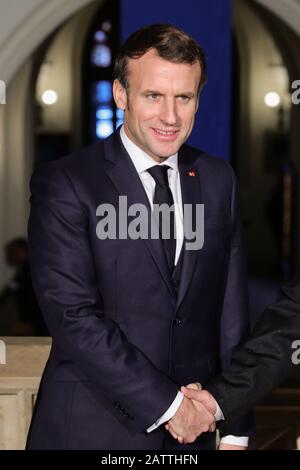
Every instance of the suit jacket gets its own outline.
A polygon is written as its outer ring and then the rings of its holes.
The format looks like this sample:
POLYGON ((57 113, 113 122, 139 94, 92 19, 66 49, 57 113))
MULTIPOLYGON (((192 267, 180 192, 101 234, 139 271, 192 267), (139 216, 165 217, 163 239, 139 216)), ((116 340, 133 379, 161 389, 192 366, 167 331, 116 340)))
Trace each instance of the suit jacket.
POLYGON ((256 323, 253 331, 245 343, 233 355, 230 368, 225 372, 214 377, 204 386, 214 395, 222 409, 226 420, 220 426, 220 430, 226 433, 226 428, 231 426, 233 422, 248 411, 260 400, 269 393, 287 376, 292 364, 292 355, 294 351, 292 344, 294 340, 300 340, 300 281, 299 276, 281 288, 276 303, 265 310, 256 323))
MULTIPOLYGON (((28 449, 130 449, 213 448, 215 444, 214 434, 201 435, 191 446, 182 447, 161 427, 148 435, 146 431, 168 408, 175 398, 180 385, 197 381, 204 383, 217 372, 226 369, 232 352, 240 342, 248 326, 246 280, 236 186, 232 170, 227 163, 186 145, 180 149, 178 158, 183 204, 205 203, 205 241, 202 250, 184 250, 180 283, 172 282, 160 239, 99 239, 96 234, 97 205, 108 202, 117 208, 119 195, 128 196, 128 204, 141 203, 150 208, 146 192, 117 132, 106 140, 62 159, 40 164, 31 180, 31 210, 29 222, 29 243, 31 270, 38 300, 53 341, 51 352, 42 379, 27 443, 28 449)), ((230 434, 246 435, 254 429, 251 416, 243 417, 230 428, 230 434)))

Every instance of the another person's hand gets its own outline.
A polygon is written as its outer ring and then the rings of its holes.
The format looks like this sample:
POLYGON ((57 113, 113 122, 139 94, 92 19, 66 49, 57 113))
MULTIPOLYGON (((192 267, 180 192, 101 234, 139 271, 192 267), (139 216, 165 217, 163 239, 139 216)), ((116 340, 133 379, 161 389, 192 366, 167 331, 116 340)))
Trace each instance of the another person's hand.
POLYGON ((214 398, 208 391, 204 390, 202 390, 202 388, 200 384, 191 384, 186 387, 182 386, 181 388, 181 392, 188 398, 199 402, 203 404, 207 410, 214 414, 216 413, 216 409, 217 407, 216 402, 214 398))
MULTIPOLYGON (((181 391, 187 398, 198 401, 204 405, 212 414, 216 414, 216 402, 213 396, 207 391, 202 389, 201 384, 191 384, 186 387, 181 387, 181 391)), ((247 447, 243 446, 236 445, 223 443, 221 442, 219 446, 218 450, 247 450, 247 447)))
MULTIPOLYGON (((184 398, 181 405, 172 419, 165 426, 172 436, 181 443, 191 443, 195 441, 198 436, 204 432, 215 430, 215 419, 213 414, 205 408, 203 404, 198 401, 189 399, 185 397, 184 398)), ((198 385, 194 384, 190 384, 189 387, 191 387, 198 391, 199 391, 198 385)))

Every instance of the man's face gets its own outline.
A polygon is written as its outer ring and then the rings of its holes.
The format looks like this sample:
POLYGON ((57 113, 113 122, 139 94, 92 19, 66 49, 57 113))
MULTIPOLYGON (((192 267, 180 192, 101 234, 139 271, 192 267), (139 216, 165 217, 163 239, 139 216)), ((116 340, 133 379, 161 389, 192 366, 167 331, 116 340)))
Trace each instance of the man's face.
POLYGON ((167 61, 159 57, 154 48, 138 59, 129 59, 128 66, 129 97, 119 82, 115 79, 114 86, 114 95, 117 106, 125 109, 124 126, 126 133, 131 140, 154 159, 159 162, 176 153, 191 133, 193 126, 198 104, 198 90, 201 74, 201 69, 198 61, 190 65, 183 63, 178 64, 167 61))

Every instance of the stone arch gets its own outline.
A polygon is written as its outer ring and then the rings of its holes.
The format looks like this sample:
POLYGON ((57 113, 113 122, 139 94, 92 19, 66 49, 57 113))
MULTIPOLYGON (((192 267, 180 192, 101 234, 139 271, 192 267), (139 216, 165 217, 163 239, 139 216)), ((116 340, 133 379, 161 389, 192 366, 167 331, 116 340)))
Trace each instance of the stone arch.
POLYGON ((300 35, 300 4, 295 0, 255 0, 255 2, 265 7, 281 19, 298 35, 300 35))
MULTIPOLYGON (((95 2, 95 0, 74 0, 70 1, 60 0, 52 0, 51 2, 43 0, 32 2, 26 7, 26 2, 23 2, 23 17, 11 18, 11 31, 7 33, 6 37, 1 44, 0 62, 1 78, 8 85, 11 80, 22 65, 37 47, 58 27, 75 13, 90 3, 95 2)), ((18 8, 22 8, 20 4, 18 8)))

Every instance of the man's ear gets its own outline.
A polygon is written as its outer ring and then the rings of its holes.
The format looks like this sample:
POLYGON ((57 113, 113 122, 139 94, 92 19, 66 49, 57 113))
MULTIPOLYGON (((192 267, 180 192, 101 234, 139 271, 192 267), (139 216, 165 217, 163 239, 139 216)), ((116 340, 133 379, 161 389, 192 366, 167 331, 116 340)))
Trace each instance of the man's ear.
POLYGON ((114 100, 116 104, 117 108, 122 109, 124 112, 127 106, 127 94, 126 90, 119 81, 120 80, 115 79, 113 83, 113 92, 114 100))

